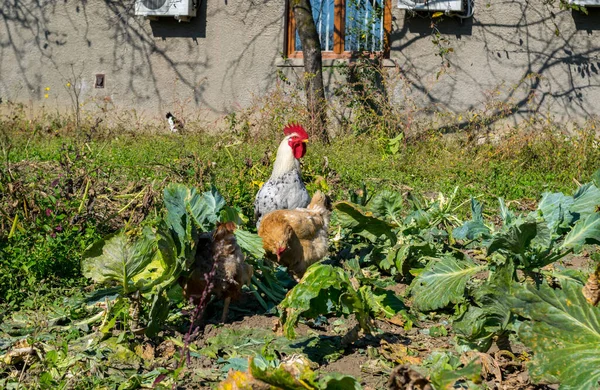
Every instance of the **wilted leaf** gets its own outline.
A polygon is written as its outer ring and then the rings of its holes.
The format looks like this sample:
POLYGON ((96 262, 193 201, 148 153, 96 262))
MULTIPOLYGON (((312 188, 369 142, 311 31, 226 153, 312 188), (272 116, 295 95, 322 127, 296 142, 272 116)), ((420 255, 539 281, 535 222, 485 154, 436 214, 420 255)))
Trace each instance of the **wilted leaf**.
POLYGON ((410 350, 406 345, 399 343, 390 343, 385 340, 381 340, 380 345, 379 351, 384 358, 397 364, 406 364, 419 365, 422 363, 421 358, 418 357, 418 353, 414 350, 410 350))
POLYGON ((295 340, 291 341, 287 338, 282 336, 274 337, 273 331, 268 327, 259 328, 247 327, 242 327, 237 329, 229 328, 223 328, 216 336, 205 339, 205 346, 198 352, 202 355, 215 359, 219 357, 228 358, 238 356, 254 356, 264 351, 266 345, 282 354, 289 355, 300 352, 299 344, 300 340, 295 340))
POLYGON ((521 341, 534 352, 530 367, 530 375, 535 382, 561 383, 561 387, 583 390, 597 389, 600 378, 600 309, 589 304, 581 292, 581 284, 565 282, 562 289, 552 289, 545 283, 539 286, 527 285, 518 289, 511 301, 514 312, 530 320, 522 323, 518 329, 518 334, 521 341))
POLYGON ((153 360, 155 355, 155 351, 153 346, 149 343, 142 343, 144 344, 139 344, 135 345, 134 350, 134 351, 136 355, 144 360, 149 361, 153 360))
POLYGON ((446 307, 450 303, 457 303, 463 300, 466 285, 471 276, 472 276, 485 267, 474 264, 470 259, 460 260, 450 255, 448 255, 440 259, 432 258, 424 270, 413 281, 411 285, 411 293, 414 305, 417 310, 424 311, 434 310, 446 307))
POLYGON ((301 314, 308 318, 314 318, 318 315, 329 314, 333 311, 342 314, 356 313, 359 320, 365 321, 368 316, 364 312, 359 295, 353 287, 349 278, 343 269, 324 264, 315 264, 308 269, 299 284, 290 290, 280 305, 282 309, 281 321, 285 335, 290 338, 294 338, 296 334, 294 329, 301 314))
POLYGON ((109 349, 112 353, 105 353, 106 359, 107 359, 106 364, 115 368, 122 369, 139 368, 140 364, 140 358, 124 344, 119 343, 115 336, 103 341, 99 344, 100 349, 105 348, 109 349))
POLYGON ((268 390, 272 387, 265 383, 254 378, 251 374, 247 372, 237 371, 232 371, 228 373, 227 378, 218 384, 217 389, 220 390, 268 390))
POLYGON ((369 286, 362 286, 359 291, 363 300, 367 305, 369 310, 376 316, 384 316, 390 318, 396 315, 399 311, 407 309, 404 304, 392 291, 380 289, 373 289, 369 286))
POLYGON ((445 326, 441 325, 435 325, 427 329, 431 337, 440 337, 447 336, 448 332, 445 326))
POLYGON ((572 230, 567 234, 562 245, 564 249, 573 248, 576 252, 580 251, 583 245, 587 243, 600 243, 600 213, 593 213, 583 220, 579 220, 574 226, 572 230))
POLYGON ((598 264, 595 270, 590 274, 586 283, 582 290, 582 292, 586 299, 589 303, 596 306, 600 301, 600 264, 598 264))
POLYGON ((301 355, 291 355, 275 367, 269 364, 261 355, 250 359, 249 370, 253 377, 278 388, 293 390, 298 390, 315 389, 314 382, 316 375, 310 367, 310 361, 301 355))
POLYGON ((391 372, 387 385, 390 390, 406 390, 410 389, 415 390, 433 390, 433 388, 428 380, 420 373, 411 368, 409 364, 399 365, 391 372))
POLYGON ((364 236, 373 242, 383 235, 389 238, 393 246, 396 242, 396 236, 393 232, 390 224, 380 219, 373 216, 371 212, 365 212, 359 209, 357 205, 347 202, 339 202, 334 205, 337 211, 337 218, 342 227, 351 229, 355 233, 364 236))

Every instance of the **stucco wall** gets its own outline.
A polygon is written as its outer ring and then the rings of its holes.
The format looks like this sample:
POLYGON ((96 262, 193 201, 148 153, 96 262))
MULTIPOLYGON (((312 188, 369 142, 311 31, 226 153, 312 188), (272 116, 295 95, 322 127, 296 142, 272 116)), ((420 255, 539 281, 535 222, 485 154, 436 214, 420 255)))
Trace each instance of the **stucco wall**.
POLYGON ((276 80, 275 61, 281 51, 284 2, 264 0, 245 1, 203 0, 197 16, 189 23, 179 23, 172 18, 150 21, 133 16, 132 1, 102 0, 12 0, 3 2, 0 16, 0 99, 44 105, 48 109, 73 107, 65 87, 68 80, 82 79, 81 100, 88 110, 107 104, 120 109, 134 108, 148 119, 163 118, 166 111, 187 108, 186 114, 204 117, 215 117, 247 105, 254 95, 264 94, 276 80), (98 72, 106 75, 104 89, 94 89, 95 76, 98 72))
POLYGON ((502 106, 514 110, 515 121, 536 112, 552 116, 558 120, 581 120, 597 112, 600 101, 600 9, 590 7, 588 16, 576 11, 562 11, 556 6, 547 5, 541 0, 476 0, 474 17, 463 21, 446 18, 438 24, 441 35, 450 41, 444 46, 455 49, 447 56, 451 66, 436 80, 442 58, 434 54, 439 51, 432 43, 430 20, 411 16, 405 11, 396 10, 392 40, 392 55, 405 73, 416 99, 423 105, 435 105, 438 109, 451 111, 482 110, 484 104, 502 106))
MULTIPOLYGON (((211 120, 248 105, 254 97, 266 93, 278 83, 276 71, 283 48, 284 0, 203 0, 197 17, 190 23, 178 23, 173 18, 153 22, 133 16, 132 0, 68 0, 64 1, 25 0, 4 2, 0 14, 0 99, 19 101, 38 107, 70 109, 74 104, 64 85, 68 80, 81 79, 81 99, 87 110, 108 106, 124 109, 134 108, 147 119, 161 119, 166 111, 183 110, 189 115, 211 120), (95 73, 106 74, 106 88, 93 88, 95 73)), ((476 0, 474 18, 464 20, 445 17, 437 26, 442 37, 449 40, 442 45, 454 49, 447 58, 451 65, 438 77, 441 61, 431 37, 431 20, 423 15, 412 16, 397 7, 393 0, 392 60, 398 65, 406 81, 405 87, 396 89, 392 95, 399 103, 407 98, 421 106, 443 111, 481 110, 485 103, 513 107, 512 119, 518 120, 534 112, 549 113, 560 120, 581 120, 595 113, 600 97, 600 10, 591 8, 588 16, 544 4, 544 0, 476 0)), ((299 72, 302 68, 287 68, 287 72, 299 72)))

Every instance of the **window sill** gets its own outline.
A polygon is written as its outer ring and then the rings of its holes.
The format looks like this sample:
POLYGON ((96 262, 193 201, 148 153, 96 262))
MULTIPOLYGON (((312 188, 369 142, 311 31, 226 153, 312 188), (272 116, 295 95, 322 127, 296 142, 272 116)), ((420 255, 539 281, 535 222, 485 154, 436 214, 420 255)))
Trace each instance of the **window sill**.
MULTIPOLYGON (((303 67, 304 63, 303 58, 284 58, 278 57, 275 62, 276 67, 303 67)), ((332 67, 351 64, 358 61, 358 59, 354 58, 325 59, 325 57, 322 61, 323 67, 332 67)), ((391 59, 383 59, 383 67, 396 67, 397 65, 395 61, 391 59)))

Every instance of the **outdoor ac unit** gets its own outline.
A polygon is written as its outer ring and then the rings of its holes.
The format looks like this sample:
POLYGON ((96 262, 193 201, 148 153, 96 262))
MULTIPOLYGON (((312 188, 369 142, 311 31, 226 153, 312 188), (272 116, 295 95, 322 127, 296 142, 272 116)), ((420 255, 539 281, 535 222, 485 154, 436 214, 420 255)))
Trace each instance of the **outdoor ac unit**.
POLYGON ((463 0, 399 0, 398 4, 398 8, 403 9, 407 9, 417 11, 433 11, 431 12, 439 11, 444 12, 449 11, 456 12, 460 12, 464 11, 464 7, 463 0))
POLYGON ((135 15, 145 16, 153 18, 158 17, 172 16, 181 21, 187 21, 192 17, 196 17, 196 0, 135 0, 135 15))
POLYGON ((588 7, 600 7, 600 0, 569 0, 570 5, 571 4, 588 7))

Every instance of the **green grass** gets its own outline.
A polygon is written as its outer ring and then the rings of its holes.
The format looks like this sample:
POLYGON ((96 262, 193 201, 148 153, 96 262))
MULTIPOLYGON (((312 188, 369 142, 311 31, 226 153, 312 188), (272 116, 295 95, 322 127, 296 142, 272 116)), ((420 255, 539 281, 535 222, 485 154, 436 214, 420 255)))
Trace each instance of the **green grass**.
MULTIPOLYGON (((536 137, 515 136, 497 145, 486 144, 478 146, 468 145, 457 139, 446 139, 434 136, 403 146, 396 155, 384 155, 381 141, 373 137, 343 137, 335 139, 331 145, 311 143, 303 162, 303 172, 310 187, 322 175, 335 195, 343 199, 346 190, 360 188, 363 182, 372 190, 386 187, 411 189, 417 192, 450 192, 458 185, 460 197, 482 194, 487 201, 500 197, 512 200, 538 197, 541 188, 555 191, 573 188, 573 180, 585 181, 599 164, 600 152, 591 146, 592 140, 587 134, 565 140, 547 133, 536 137), (328 167, 324 168, 324 158, 328 159, 328 167)), ((201 180, 198 185, 214 184, 234 201, 243 199, 238 192, 242 189, 251 193, 258 190, 251 180, 263 181, 268 178, 271 168, 260 163, 266 152, 275 152, 279 140, 264 140, 255 142, 237 141, 231 138, 227 142, 204 134, 187 136, 158 135, 154 136, 126 136, 89 142, 84 145, 72 137, 36 138, 25 148, 26 138, 17 138, 10 159, 13 163, 23 160, 42 161, 57 161, 61 157, 63 145, 84 151, 89 148, 88 163, 98 166, 123 181, 145 181, 171 179, 175 181, 191 182, 201 180), (247 165, 247 159, 254 164, 250 169, 247 165)))
MULTIPOLYGON (((180 135, 122 135, 89 140, 56 132, 53 136, 14 131, 9 138, 12 145, 7 164, 1 164, 0 188, 1 223, 0 228, 0 305, 16 309, 42 284, 47 289, 84 284, 79 272, 79 263, 83 250, 95 240, 129 223, 135 225, 156 210, 162 199, 161 189, 169 182, 181 182, 205 189, 214 184, 232 205, 237 205, 251 220, 255 193, 270 174, 278 139, 247 140, 228 135, 223 138, 204 134, 180 135), (18 215, 19 228, 8 238, 14 215, 18 215), (92 207, 94 214, 86 213, 88 206, 92 207), (84 192, 89 180, 89 193, 84 192)), ((582 131, 569 138, 547 131, 534 134, 516 134, 494 144, 472 145, 460 137, 424 136, 420 140, 401 145, 396 153, 384 152, 384 146, 388 140, 367 135, 338 137, 330 144, 310 143, 307 154, 303 160, 303 174, 309 190, 325 189, 337 200, 349 199, 351 193, 365 186, 370 194, 385 188, 434 196, 438 191, 449 195, 457 187, 457 204, 477 195, 487 208, 497 209, 497 198, 502 197, 522 208, 529 206, 545 191, 572 191, 576 181, 585 182, 600 165, 600 157, 593 135, 582 131)), ((466 205, 457 214, 465 217, 469 209, 466 205)))

